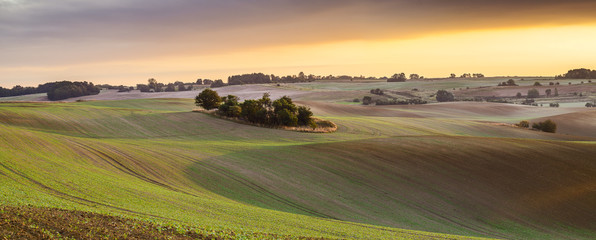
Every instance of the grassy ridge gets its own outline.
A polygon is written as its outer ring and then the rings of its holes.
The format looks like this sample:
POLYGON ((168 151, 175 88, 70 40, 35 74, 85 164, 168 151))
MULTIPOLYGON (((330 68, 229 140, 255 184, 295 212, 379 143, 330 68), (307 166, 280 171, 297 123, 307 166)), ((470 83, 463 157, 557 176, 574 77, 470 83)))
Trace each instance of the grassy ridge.
MULTIPOLYGON (((583 167, 588 177, 595 167, 585 162, 594 154, 593 145, 543 141, 488 138, 481 137, 526 136, 534 138, 554 138, 549 135, 528 131, 492 126, 471 121, 423 118, 396 118, 376 116, 327 115, 341 126, 335 134, 309 134, 246 126, 188 111, 192 108, 192 100, 161 99, 47 104, 31 103, 0 104, 0 197, 1 202, 11 205, 29 205, 83 210, 152 220, 161 223, 200 226, 237 232, 264 232, 282 235, 368 239, 379 238, 463 238, 454 236, 396 229, 391 226, 473 236, 516 237, 559 237, 567 235, 581 238, 594 231, 594 226, 571 222, 569 227, 581 229, 576 231, 561 227, 544 233, 543 228, 560 222, 569 223, 557 216, 548 216, 553 222, 535 221, 541 216, 524 215, 524 219, 510 218, 481 201, 501 194, 481 195, 490 190, 507 191, 486 180, 473 189, 478 196, 468 192, 466 200, 448 186, 467 183, 454 173, 473 174, 472 170, 452 169, 432 179, 422 174, 434 168, 445 168, 433 162, 451 154, 450 161, 460 158, 469 160, 489 158, 479 163, 498 163, 507 157, 499 153, 515 151, 525 160, 536 160, 533 149, 547 149, 540 156, 556 156, 545 169, 546 176, 564 178, 570 173, 553 174, 557 162, 565 162, 567 156, 588 156, 569 163, 570 171, 583 167), (477 213, 457 212, 473 205, 482 210, 477 213), (498 214, 496 218, 477 219, 479 214, 498 214), (426 135, 420 139, 394 136, 426 135), (413 182, 404 179, 421 179, 413 182)), ((592 194, 561 189, 561 201, 584 204, 592 201, 592 194)), ((569 183, 575 186, 590 184, 591 178, 578 179, 572 178, 569 183)), ((563 204, 558 211, 568 211, 568 205, 563 204)), ((546 180, 545 190, 555 183, 546 180)), ((506 187, 512 182, 500 182, 506 187)), ((590 209, 589 205, 577 209, 590 209)))

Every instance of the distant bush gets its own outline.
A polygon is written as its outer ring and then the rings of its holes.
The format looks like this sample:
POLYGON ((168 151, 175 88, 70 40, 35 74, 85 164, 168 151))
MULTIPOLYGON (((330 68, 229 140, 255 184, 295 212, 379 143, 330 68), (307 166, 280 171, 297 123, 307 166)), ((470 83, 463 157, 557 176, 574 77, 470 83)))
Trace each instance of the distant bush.
POLYGON ((530 127, 530 123, 528 121, 524 120, 522 121, 521 121, 517 124, 515 124, 519 127, 524 128, 528 128, 530 127))
POLYGON ((535 86, 541 86, 543 85, 539 82, 536 82, 532 85, 535 86))
POLYGON ((360 99, 359 98, 355 98, 354 97, 353 102, 358 103, 360 102, 360 99))
POLYGON ((400 100, 394 99, 385 99, 387 100, 378 99, 374 101, 376 105, 409 105, 422 104, 426 104, 427 102, 420 99, 415 98, 413 99, 400 100))
POLYGON ((529 98, 537 98, 539 97, 539 93, 537 89, 530 89, 529 91, 528 89, 527 96, 529 98))
POLYGON ((47 93, 48 99, 53 101, 82 96, 93 95, 99 94, 100 90, 99 88, 93 85, 93 83, 83 82, 77 82, 64 81, 60 82, 55 82, 50 88, 47 93))
POLYGON ((556 76, 557 79, 563 78, 572 79, 592 79, 596 78, 596 70, 584 69, 586 68, 579 68, 581 69, 576 69, 570 70, 565 74, 556 76))
POLYGON ((397 73, 393 75, 392 76, 392 77, 388 79, 387 78, 387 82, 405 82, 407 79, 405 73, 401 73, 397 74, 397 73))
POLYGON ((439 102, 447 102, 454 101, 454 95, 451 93, 445 90, 438 90, 436 94, 436 100, 439 102))
POLYGON ((546 132, 555 133, 557 128, 557 124, 549 119, 548 120, 541 122, 532 124, 532 128, 546 132))
POLYGON ((518 86, 513 79, 509 79, 508 81, 499 83, 498 86, 518 86))
POLYGON ((226 84, 221 80, 216 80, 212 83, 211 83, 210 87, 212 88, 216 88, 226 86, 226 84))
POLYGON ((371 89, 370 92, 372 94, 378 95, 382 95, 384 94, 383 90, 382 90, 378 88, 376 89, 371 89))
POLYGON ((373 103, 372 98, 369 96, 365 96, 362 101, 363 105, 369 105, 373 103))
POLYGON ((559 103, 550 103, 549 106, 552 107, 559 107, 560 106, 559 103))
POLYGON ((521 98, 522 96, 522 95, 519 91, 516 95, 517 98, 521 98))
POLYGON ((589 102, 584 105, 587 107, 596 107, 596 104, 592 103, 589 103, 589 102))

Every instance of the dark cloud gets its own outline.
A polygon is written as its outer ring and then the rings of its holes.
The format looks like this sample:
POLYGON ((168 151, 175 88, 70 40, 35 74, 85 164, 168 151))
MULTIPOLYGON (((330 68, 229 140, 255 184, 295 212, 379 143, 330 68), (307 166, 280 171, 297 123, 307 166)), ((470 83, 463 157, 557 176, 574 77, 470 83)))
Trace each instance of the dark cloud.
POLYGON ((186 52, 204 53, 236 50, 242 48, 275 45, 363 39, 404 38, 439 32, 492 28, 560 24, 570 24, 596 21, 596 2, 583 0, 562 1, 546 0, 491 1, 485 0, 429 0, 407 1, 377 0, 370 1, 340 0, 316 1, 312 0, 127 0, 84 1, 80 0, 12 1, 0 0, 0 48, 4 53, 0 60, 0 64, 7 66, 23 64, 73 63, 82 59, 89 61, 129 58, 140 58, 166 54, 178 54, 186 52))

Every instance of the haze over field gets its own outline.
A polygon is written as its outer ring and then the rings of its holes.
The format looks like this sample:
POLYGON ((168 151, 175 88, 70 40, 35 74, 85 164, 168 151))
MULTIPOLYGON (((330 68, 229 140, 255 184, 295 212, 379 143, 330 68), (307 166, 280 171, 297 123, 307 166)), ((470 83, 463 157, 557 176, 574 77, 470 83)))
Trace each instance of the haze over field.
POLYGON ((593 239, 596 234, 596 77, 596 17, 596 0, 509 0, 369 0, 103 0, 0 0, 0 239, 440 239, 593 239))
POLYGON ((228 75, 250 72, 264 72, 280 75, 295 74, 301 71, 320 75, 337 74, 388 76, 396 72, 418 73, 428 77, 444 77, 453 72, 481 72, 488 76, 503 75, 556 75, 574 67, 591 67, 583 64, 596 62, 596 48, 592 47, 596 25, 596 2, 583 0, 563 1, 524 0, 520 1, 442 1, 434 0, 412 1, 306 1, 286 0, 280 1, 254 0, 191 1, 187 0, 165 1, 152 0, 104 1, 66 0, 62 1, 0 0, 0 87, 11 87, 15 85, 31 86, 51 81, 76 80, 115 84, 136 84, 152 77, 164 82, 192 81, 198 77, 225 79, 228 75))

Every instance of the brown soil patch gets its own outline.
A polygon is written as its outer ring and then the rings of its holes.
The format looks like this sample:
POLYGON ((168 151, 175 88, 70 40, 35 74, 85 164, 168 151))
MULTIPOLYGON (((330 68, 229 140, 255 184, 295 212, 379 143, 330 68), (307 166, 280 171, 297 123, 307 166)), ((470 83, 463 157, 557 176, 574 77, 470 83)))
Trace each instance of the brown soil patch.
POLYGON ((530 120, 531 123, 543 121, 547 119, 551 119, 553 121, 557 124, 557 133, 564 134, 583 136, 596 137, 596 110, 588 110, 590 111, 577 112, 565 114, 558 115, 549 117, 544 117, 530 120))
MULTIPOLYGON (((201 239, 236 239, 236 233, 232 231, 205 231, 201 229, 185 226, 166 226, 146 221, 88 212, 82 211, 26 206, 0 206, 0 239, 7 239, 131 239, 166 239, 170 240, 201 239)), ((257 239, 325 239, 323 238, 299 237, 262 233, 248 233, 249 237, 257 239)))
POLYGON ((120 217, 99 214, 87 212, 46 208, 1 206, 0 209, 0 236, 4 239, 61 239, 65 238, 84 239, 221 239, 214 236, 198 233, 195 231, 187 231, 138 220, 128 219, 120 217))

